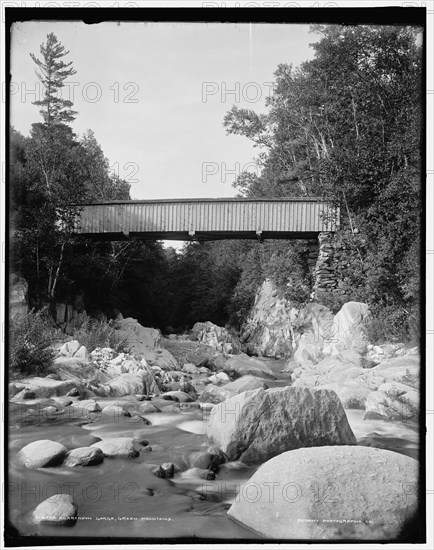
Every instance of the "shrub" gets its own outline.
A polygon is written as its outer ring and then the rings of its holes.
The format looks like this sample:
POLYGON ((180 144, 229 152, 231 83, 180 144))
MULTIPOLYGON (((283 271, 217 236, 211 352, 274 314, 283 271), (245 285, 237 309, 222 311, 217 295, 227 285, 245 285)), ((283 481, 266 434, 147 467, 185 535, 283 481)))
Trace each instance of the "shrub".
POLYGON ((415 316, 413 321, 406 311, 399 309, 394 305, 381 308, 374 308, 372 316, 369 322, 367 322, 365 329, 366 335, 369 341, 374 344, 378 344, 386 342, 402 342, 417 345, 419 329, 418 318, 415 316))
POLYGON ((79 329, 75 330, 73 334, 73 338, 78 341, 87 348, 90 353, 98 347, 103 348, 108 347, 118 352, 124 351, 124 347, 125 339, 121 338, 115 327, 115 321, 104 322, 94 319, 88 317, 79 329))
POLYGON ((18 316, 10 320, 9 343, 9 352, 10 370, 11 374, 20 375, 39 375, 47 372, 53 361, 55 354, 54 350, 50 347, 55 339, 57 331, 50 325, 43 310, 36 312, 33 310, 24 316, 18 316))
POLYGON ((350 301, 346 295, 342 295, 330 292, 321 292, 318 296, 318 302, 326 307, 331 310, 335 316, 340 310, 346 302, 350 301))

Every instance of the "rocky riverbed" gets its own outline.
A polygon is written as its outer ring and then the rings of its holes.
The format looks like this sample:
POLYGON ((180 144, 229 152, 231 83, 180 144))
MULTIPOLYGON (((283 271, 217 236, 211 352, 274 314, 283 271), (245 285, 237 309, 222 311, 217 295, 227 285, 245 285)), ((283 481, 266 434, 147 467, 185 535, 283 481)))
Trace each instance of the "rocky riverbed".
MULTIPOLYGON (((366 414, 370 394, 389 389, 387 384, 400 384, 415 390, 416 360, 415 352, 396 354, 399 349, 370 348, 370 367, 354 364, 356 324, 347 317, 347 329, 352 331, 351 346, 339 341, 330 356, 334 367, 324 368, 324 349, 317 363, 306 359, 306 353, 294 355, 305 367, 293 361, 249 357, 243 354, 234 355, 231 339, 220 329, 221 342, 214 342, 211 323, 198 327, 194 342, 175 336, 164 342, 158 333, 127 320, 124 326, 135 327, 130 340, 130 353, 117 353, 109 349, 96 349, 89 354, 78 342, 69 342, 59 349, 53 372, 46 377, 17 380, 10 383, 9 486, 11 520, 22 535, 57 535, 62 528, 62 536, 162 538, 189 537, 238 540, 243 539, 395 539, 417 509, 418 429, 416 410, 407 407, 409 390, 386 394, 373 414, 366 414), (347 360, 348 374, 340 379, 344 387, 358 388, 360 400, 343 400, 336 373, 347 360), (351 386, 350 382, 363 374, 370 376, 351 386), (405 409, 397 409, 396 402, 406 403, 405 409), (171 352, 182 348, 182 354, 175 357, 171 352), (396 410, 408 411, 399 417, 396 410)), ((412 396, 412 407, 418 407, 417 396, 412 396)))

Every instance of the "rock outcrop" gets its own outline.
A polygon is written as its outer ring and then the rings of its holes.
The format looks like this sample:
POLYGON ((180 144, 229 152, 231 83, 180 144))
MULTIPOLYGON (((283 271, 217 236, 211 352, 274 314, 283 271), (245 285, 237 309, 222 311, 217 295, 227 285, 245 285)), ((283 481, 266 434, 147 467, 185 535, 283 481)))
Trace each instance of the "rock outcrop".
POLYGON ((381 384, 377 391, 368 394, 365 406, 365 419, 371 419, 376 418, 388 420, 397 420, 404 421, 412 419, 417 420, 419 409, 419 402, 420 398, 419 391, 407 385, 394 381, 381 384))
POLYGON ((418 351, 417 347, 407 348, 404 343, 397 343, 395 344, 388 344, 376 345, 368 344, 367 348, 366 359, 374 364, 372 366, 377 365, 389 359, 397 357, 405 356, 409 356, 413 355, 418 356, 418 351))
POLYGON ((418 500, 418 464, 416 460, 394 452, 373 448, 352 446, 304 448, 283 453, 262 465, 245 485, 228 512, 228 516, 267 538, 290 540, 392 540, 397 538, 407 521, 411 520, 417 510, 418 500))
POLYGON ((347 302, 334 317, 328 308, 316 302, 310 303, 301 308, 296 308, 286 299, 281 296, 273 283, 267 278, 258 291, 254 304, 244 325, 240 339, 246 351, 252 355, 266 356, 280 358, 294 358, 296 365, 315 364, 326 356, 335 355, 345 349, 355 349, 361 353, 368 344, 363 334, 363 326, 369 316, 368 305, 357 302, 347 302))
POLYGON ((161 336, 161 334, 158 330, 151 328, 147 328, 140 325, 136 319, 131 318, 127 318, 116 321, 116 334, 123 347, 133 354, 142 354, 154 350, 157 346, 161 336))
POLYGON ((257 293, 254 304, 243 327, 240 338, 243 348, 250 354, 279 358, 291 356, 293 351, 293 337, 292 328, 297 312, 286 299, 280 297, 278 292, 271 280, 266 279, 257 293))
POLYGON ((11 319, 18 316, 25 316, 28 311, 28 283, 24 278, 14 273, 10 273, 9 290, 9 313, 11 319))
POLYGON ((259 464, 287 450, 303 447, 330 445, 356 445, 356 439, 350 427, 344 410, 335 392, 328 390, 320 390, 305 388, 284 387, 265 390, 261 389, 248 391, 235 396, 213 407, 207 426, 207 435, 210 440, 221 448, 230 460, 240 460, 248 464, 259 464))
POLYGON ((88 318, 87 314, 84 308, 84 302, 82 293, 79 293, 71 299, 71 303, 63 303, 59 302, 51 304, 50 309, 50 315, 53 321, 61 330, 67 334, 72 335, 75 330, 79 329, 88 318))
POLYGON ((293 361, 296 365, 301 366, 313 365, 317 363, 324 357, 323 350, 324 346, 332 340, 335 334, 334 317, 331 311, 323 305, 315 303, 310 303, 300 310, 293 321, 293 329, 295 350, 293 356, 293 361))
POLYGON ((24 399, 29 399, 48 398, 54 396, 63 396, 78 385, 74 380, 54 380, 50 378, 34 377, 28 377, 16 382, 11 382, 9 385, 9 393, 13 395, 13 401, 20 401, 24 399))
POLYGON ((325 313, 315 319, 299 339, 298 346, 290 363, 292 374, 292 387, 303 387, 303 386, 334 390, 338 395, 345 408, 366 409, 366 418, 375 418, 408 420, 417 417, 419 405, 419 361, 417 348, 406 349, 403 344, 391 344, 380 346, 369 345, 363 330, 370 315, 367 305, 359 302, 347 302, 332 319, 325 313), (395 382, 406 386, 402 388, 385 386, 380 390, 381 385, 395 382))
POLYGON ((328 357, 315 365, 296 368, 292 374, 292 387, 312 387, 335 390, 343 404, 347 408, 367 409, 372 413, 371 417, 376 417, 409 419, 416 416, 419 402, 419 379, 420 375, 419 358, 413 355, 393 358, 371 368, 366 369, 361 366, 360 357, 357 353, 347 354, 347 360, 341 355, 337 357, 328 357), (382 385, 387 383, 396 383, 404 385, 405 392, 401 393, 401 397, 390 391, 388 396, 377 392, 382 385), (409 394, 405 398, 404 393, 409 394), (382 402, 385 406, 381 406, 382 402))
MULTIPOLYGON (((131 355, 126 353, 118 353, 110 348, 97 348, 90 353, 91 362, 87 363, 81 359, 76 357, 76 351, 72 357, 60 356, 55 361, 56 372, 66 381, 55 381, 48 378, 42 379, 45 386, 56 387, 67 383, 73 387, 78 387, 81 393, 88 396, 95 395, 102 397, 108 396, 119 397, 137 394, 158 394, 160 390, 156 374, 149 365, 145 358, 131 355)), ((28 379, 26 387, 31 387, 32 380, 28 379)))
POLYGON ((324 355, 337 355, 344 350, 353 350, 361 354, 365 352, 367 348, 368 342, 364 332, 364 326, 370 316, 368 305, 360 302, 347 302, 342 307, 338 313, 334 316, 332 328, 332 332, 330 340, 324 348, 324 355))
POLYGON ((106 384, 100 384, 97 386, 90 386, 89 389, 99 397, 122 397, 137 394, 159 394, 159 389, 151 372, 145 366, 144 368, 135 372, 125 373, 120 375, 106 384))

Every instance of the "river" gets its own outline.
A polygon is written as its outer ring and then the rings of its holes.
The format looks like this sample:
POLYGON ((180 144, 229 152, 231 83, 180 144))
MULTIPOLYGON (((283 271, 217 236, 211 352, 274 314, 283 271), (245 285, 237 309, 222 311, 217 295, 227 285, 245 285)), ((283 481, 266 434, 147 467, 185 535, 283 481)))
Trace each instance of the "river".
MULTIPOLYGON (((10 410, 9 421, 9 506, 11 520, 22 535, 141 538, 148 539, 180 538, 225 539, 258 539, 257 535, 230 520, 226 515, 226 511, 245 483, 253 474, 257 467, 247 467, 237 462, 226 464, 221 467, 215 480, 206 481, 184 471, 177 473, 172 480, 161 479, 152 473, 152 468, 165 462, 171 462, 182 465, 185 456, 192 452, 206 449, 205 425, 209 412, 197 409, 185 409, 176 414, 162 412, 145 415, 152 424, 146 425, 141 418, 117 417, 109 418, 95 415, 90 419, 82 416, 82 411, 71 406, 62 414, 49 417, 35 414, 30 407, 25 414, 15 406, 10 410), (137 439, 146 439, 150 442, 135 459, 106 459, 99 466, 69 468, 65 466, 32 470, 17 465, 14 458, 18 450, 36 440, 46 439, 61 442, 69 449, 90 444, 103 436, 133 437, 137 439), (30 520, 30 514, 41 501, 56 493, 70 493, 79 507, 79 519, 73 527, 35 526, 30 520)), ((359 443, 392 450, 417 458, 419 427, 413 423, 386 422, 381 420, 363 420, 363 411, 347 410, 347 417, 359 443)), ((97 399, 102 407, 115 402, 128 405, 131 410, 139 405, 134 398, 105 399, 97 399)), ((282 362, 267 360, 277 374, 281 370, 282 362)), ((287 375, 282 375, 276 385, 287 385, 287 375)))

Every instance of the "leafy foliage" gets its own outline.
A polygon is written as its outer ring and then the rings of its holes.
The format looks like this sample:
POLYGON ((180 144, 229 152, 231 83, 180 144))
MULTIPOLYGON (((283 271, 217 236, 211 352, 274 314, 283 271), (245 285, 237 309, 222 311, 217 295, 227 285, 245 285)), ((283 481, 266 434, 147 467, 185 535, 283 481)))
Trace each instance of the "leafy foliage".
POLYGON ((124 345, 125 341, 121 338, 116 330, 114 321, 102 322, 95 319, 87 318, 81 327, 75 331, 74 330, 73 338, 85 346, 90 353, 98 347, 103 348, 108 347, 118 352, 124 351, 124 345))
POLYGON ((410 326, 415 326, 419 313, 419 278, 421 189, 420 144, 421 136, 422 53, 419 41, 420 29, 396 26, 360 26, 318 25, 312 29, 322 37, 314 46, 315 58, 297 68, 283 64, 277 68, 274 93, 268 100, 268 113, 259 115, 249 110, 234 107, 225 115, 224 124, 228 133, 247 136, 261 151, 256 162, 262 166, 261 175, 242 173, 233 184, 244 197, 318 195, 341 207, 342 232, 337 238, 344 241, 348 262, 341 275, 349 291, 347 298, 369 302, 375 316, 384 321, 389 318, 389 332, 409 335, 410 326), (395 310, 394 321, 389 315, 395 310))
POLYGON ((175 255, 171 254, 168 266, 169 270, 169 277, 167 286, 169 324, 177 330, 181 330, 188 326, 192 326, 195 322, 209 320, 219 325, 225 324, 228 316, 227 306, 230 301, 232 291, 238 279, 239 267, 235 259, 242 246, 240 240, 230 243, 219 242, 213 243, 193 243, 185 245, 182 255, 175 255))
POLYGON ((11 319, 9 330, 9 366, 11 374, 32 375, 38 375, 46 373, 53 362, 55 354, 54 350, 50 347, 57 332, 50 326, 44 311, 35 312, 33 309, 26 315, 20 315, 11 319))
POLYGON ((57 286, 71 278, 66 265, 66 257, 75 244, 74 232, 77 217, 82 204, 99 200, 120 199, 129 199, 129 185, 119 178, 110 174, 108 162, 91 130, 79 141, 68 124, 74 119, 76 113, 71 110, 72 103, 61 98, 61 92, 67 78, 76 73, 71 63, 65 63, 62 58, 68 54, 53 33, 47 35, 47 42, 41 45, 42 61, 31 55, 39 69, 37 73, 44 87, 45 92, 44 99, 34 103, 40 107, 44 123, 34 123, 27 139, 11 128, 11 198, 12 226, 14 231, 13 252, 14 268, 22 273, 28 281, 34 295, 44 292, 49 300, 55 300, 57 286))
POLYGON ((230 241, 187 244, 180 255, 172 256, 169 262, 168 283, 168 315, 172 326, 178 331, 191 326, 197 321, 209 320, 221 326, 228 324, 239 329, 253 304, 256 292, 265 278, 270 278, 281 288, 284 295, 298 305, 308 300, 311 287, 306 261, 306 246, 303 242, 269 241, 262 243, 248 241, 230 241))
MULTIPOLYGON (((404 26, 318 25, 311 29, 321 37, 314 45, 315 58, 295 68, 281 63, 275 73, 274 93, 268 100, 266 114, 233 106, 222 122, 228 134, 242 135, 253 142, 257 150, 256 171, 241 173, 233 183, 240 196, 257 198, 319 196, 341 207, 341 230, 335 238, 340 257, 339 276, 346 298, 326 298, 335 311, 344 299, 368 302, 373 313, 372 338, 417 339, 419 312, 420 266, 422 54, 419 29, 404 26)), ((273 280, 281 292, 297 306, 308 301, 313 281, 308 269, 306 244, 301 241, 236 241, 189 243, 180 255, 157 244, 137 242, 111 243, 75 242, 71 230, 77 213, 69 205, 129 198, 129 184, 110 174, 108 162, 92 131, 77 139, 68 124, 73 118, 72 105, 56 100, 67 77, 73 74, 71 63, 64 63, 66 52, 53 34, 41 48, 42 60, 34 59, 47 92, 40 105, 44 123, 34 124, 28 138, 11 129, 10 178, 12 191, 13 265, 28 281, 34 295, 44 290, 51 301, 75 284, 86 291, 86 307, 107 310, 114 307, 138 319, 142 324, 178 330, 204 320, 241 327, 259 286, 267 276, 273 280)))

